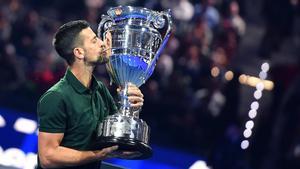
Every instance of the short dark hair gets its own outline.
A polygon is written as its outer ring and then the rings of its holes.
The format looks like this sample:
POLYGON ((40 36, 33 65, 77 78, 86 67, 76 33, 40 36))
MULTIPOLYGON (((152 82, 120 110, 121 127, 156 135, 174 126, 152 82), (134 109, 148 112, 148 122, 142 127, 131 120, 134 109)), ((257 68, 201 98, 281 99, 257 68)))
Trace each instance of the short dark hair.
POLYGON ((78 45, 79 36, 78 36, 81 31, 86 28, 90 27, 90 26, 87 21, 81 20, 75 20, 77 21, 72 21, 68 22, 61 26, 55 34, 53 41, 53 44, 56 51, 60 56, 66 60, 69 65, 72 65, 75 59, 74 57, 73 50, 75 47, 75 45, 78 45))

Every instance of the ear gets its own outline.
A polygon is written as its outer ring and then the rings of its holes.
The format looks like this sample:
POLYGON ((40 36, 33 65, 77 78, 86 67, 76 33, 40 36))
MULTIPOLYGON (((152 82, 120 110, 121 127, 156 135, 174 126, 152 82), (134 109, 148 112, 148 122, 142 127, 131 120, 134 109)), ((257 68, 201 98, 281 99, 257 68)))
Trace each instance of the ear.
POLYGON ((84 53, 85 55, 84 50, 83 48, 74 48, 73 50, 74 56, 80 60, 82 60, 84 57, 84 53))

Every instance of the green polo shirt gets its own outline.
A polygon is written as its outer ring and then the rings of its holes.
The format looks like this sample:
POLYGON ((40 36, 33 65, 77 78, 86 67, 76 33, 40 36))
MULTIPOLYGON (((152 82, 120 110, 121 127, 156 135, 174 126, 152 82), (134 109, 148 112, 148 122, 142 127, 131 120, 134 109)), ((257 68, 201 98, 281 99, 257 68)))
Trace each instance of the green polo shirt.
MULTIPOLYGON (((37 109, 39 125, 39 131, 51 133, 65 133, 60 145, 66 147, 78 150, 92 150, 96 139, 97 126, 107 115, 115 113, 117 110, 114 101, 107 88, 101 82, 96 80, 94 76, 92 78, 91 87, 87 88, 77 79, 69 69, 67 69, 65 76, 45 93, 39 100, 37 109)), ((81 169, 88 168, 99 168, 99 161, 94 163, 76 167, 81 169)))

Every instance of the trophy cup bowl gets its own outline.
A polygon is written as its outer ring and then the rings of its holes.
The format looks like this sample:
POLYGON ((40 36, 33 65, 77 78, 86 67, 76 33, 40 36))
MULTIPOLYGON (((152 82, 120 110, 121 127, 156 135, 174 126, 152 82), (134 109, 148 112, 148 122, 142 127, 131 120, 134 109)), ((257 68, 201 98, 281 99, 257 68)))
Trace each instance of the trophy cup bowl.
POLYGON ((113 155, 119 158, 128 159, 145 159, 152 156, 152 150, 149 144, 150 129, 146 122, 139 118, 139 110, 135 110, 130 106, 127 95, 128 84, 131 83, 139 87, 152 75, 157 61, 170 35, 172 24, 170 10, 159 12, 150 10, 145 8, 126 6, 121 6, 110 8, 107 13, 109 15, 103 15, 98 27, 98 36, 104 38, 109 32, 112 36, 111 43, 111 49, 109 49, 109 60, 106 65, 107 70, 110 76, 112 82, 116 83, 121 88, 120 97, 120 103, 118 112, 113 115, 108 116, 99 124, 97 136, 97 147, 102 148, 115 145, 119 146, 118 150, 113 155))

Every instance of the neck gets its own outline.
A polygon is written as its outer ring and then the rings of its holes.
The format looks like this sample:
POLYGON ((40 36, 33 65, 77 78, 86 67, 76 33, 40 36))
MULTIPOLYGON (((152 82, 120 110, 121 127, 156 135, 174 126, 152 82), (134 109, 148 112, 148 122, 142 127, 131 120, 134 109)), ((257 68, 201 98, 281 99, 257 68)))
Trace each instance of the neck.
POLYGON ((70 68, 71 71, 74 75, 85 87, 89 88, 91 84, 92 75, 94 68, 94 66, 89 66, 76 63, 74 63, 70 68))

